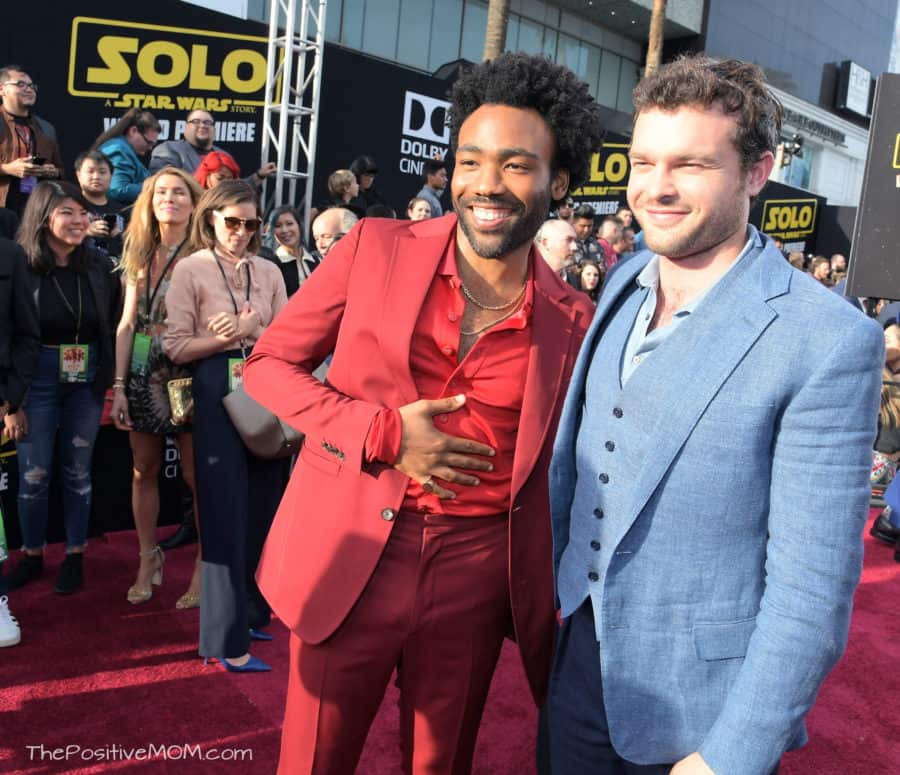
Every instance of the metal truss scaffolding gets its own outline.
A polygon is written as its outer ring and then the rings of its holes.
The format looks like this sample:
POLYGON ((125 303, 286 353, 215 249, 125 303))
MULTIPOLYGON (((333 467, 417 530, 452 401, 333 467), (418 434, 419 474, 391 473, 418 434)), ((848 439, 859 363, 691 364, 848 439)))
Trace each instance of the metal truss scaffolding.
POLYGON ((265 211, 284 203, 302 207, 305 235, 309 234, 321 77, 324 53, 326 0, 271 0, 268 53, 268 62, 261 155, 264 161, 274 161, 278 171, 264 180, 263 205, 265 211), (297 181, 303 181, 302 202, 298 202, 297 181))

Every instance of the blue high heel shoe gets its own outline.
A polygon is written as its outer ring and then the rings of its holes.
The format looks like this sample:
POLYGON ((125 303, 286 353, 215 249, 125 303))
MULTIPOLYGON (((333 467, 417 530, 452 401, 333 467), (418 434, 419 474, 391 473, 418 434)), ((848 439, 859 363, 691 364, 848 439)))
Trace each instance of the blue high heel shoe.
MULTIPOLYGON (((237 666, 231 664, 224 658, 218 660, 218 663, 226 670, 230 672, 241 673, 266 672, 271 671, 271 666, 252 655, 249 655, 249 659, 246 663, 237 666)), ((210 658, 204 658, 204 664, 207 665, 210 658)))
POLYGON ((259 629, 250 628, 249 633, 251 640, 262 641, 272 641, 273 637, 271 634, 259 629))

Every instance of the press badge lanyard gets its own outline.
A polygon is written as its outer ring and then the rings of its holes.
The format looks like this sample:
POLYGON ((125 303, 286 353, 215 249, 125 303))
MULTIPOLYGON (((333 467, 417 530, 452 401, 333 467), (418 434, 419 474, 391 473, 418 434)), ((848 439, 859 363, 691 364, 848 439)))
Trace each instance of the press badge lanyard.
MULTIPOLYGON (((242 380, 243 364, 246 359, 244 340, 241 338, 240 343, 242 358, 228 358, 228 390, 231 392, 242 384, 242 380)), ((231 299, 235 315, 239 316, 239 312, 235 297, 232 291, 220 259, 214 250, 212 250, 213 255, 231 299)), ((246 301, 249 305, 251 288, 251 283, 250 266, 246 263, 247 276, 246 301)))
POLYGON ((75 322, 75 344, 60 344, 59 349, 59 381, 63 383, 83 383, 88 381, 89 346, 80 344, 79 339, 83 313, 83 305, 81 276, 76 273, 76 282, 78 301, 78 309, 77 313, 64 293, 55 276, 51 273, 50 278, 65 306, 75 322))
POLYGON ((75 335, 75 343, 79 344, 80 328, 82 320, 82 292, 81 279, 80 275, 76 273, 77 294, 78 302, 78 310, 77 314, 64 293, 55 276, 51 273, 50 277, 55 287, 67 310, 68 310, 76 324, 75 335))
POLYGON ((151 286, 152 260, 148 267, 148 271, 146 287, 146 306, 145 308, 148 321, 151 315, 151 309, 163 281, 185 243, 188 240, 185 238, 170 256, 162 272, 157 279, 156 284, 151 293, 151 286))
POLYGON ((146 331, 149 327, 151 316, 152 305, 167 274, 187 240, 186 237, 171 254, 151 292, 152 280, 152 260, 148 263, 146 281, 146 302, 145 313, 147 325, 135 332, 132 347, 132 356, 130 370, 133 374, 146 375, 150 357, 151 337, 146 331))

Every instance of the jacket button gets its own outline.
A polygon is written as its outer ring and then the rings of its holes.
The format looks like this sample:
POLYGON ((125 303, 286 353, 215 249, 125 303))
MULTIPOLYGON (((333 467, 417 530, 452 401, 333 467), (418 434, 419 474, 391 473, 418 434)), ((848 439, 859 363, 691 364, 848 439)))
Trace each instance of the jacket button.
POLYGON ((381 515, 382 519, 389 522, 394 520, 396 516, 395 510, 388 508, 382 509, 381 515))
POLYGON ((591 582, 595 582, 599 580, 599 575, 596 571, 592 571, 587 574, 588 578, 591 582))
POLYGON ((596 540, 592 540, 590 543, 590 547, 595 551, 599 551, 601 548, 601 544, 600 542, 596 540))
POLYGON ((614 442, 610 440, 611 441, 606 441, 605 446, 606 449, 610 452, 614 451, 615 449, 615 444, 614 442))
POLYGON ((607 484, 609 481, 609 476, 605 473, 601 473, 599 476, 599 481, 604 484, 607 484))
POLYGON ((596 508, 593 512, 594 516, 598 519, 602 519, 604 517, 604 513, 602 509, 598 508, 596 508))
POLYGON ((616 406, 613 410, 613 414, 616 418, 620 418, 623 416, 623 412, 621 408, 617 407, 616 406))

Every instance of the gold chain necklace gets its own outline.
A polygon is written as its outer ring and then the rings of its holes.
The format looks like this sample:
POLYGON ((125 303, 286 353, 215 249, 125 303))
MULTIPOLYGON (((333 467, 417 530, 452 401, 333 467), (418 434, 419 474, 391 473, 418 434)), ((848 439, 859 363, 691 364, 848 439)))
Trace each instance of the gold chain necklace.
MULTIPOLYGON (((470 336, 479 335, 490 328, 511 317, 518 309, 518 305, 499 318, 478 329, 471 331, 465 331, 460 328, 460 334, 464 336, 470 336)), ((523 287, 514 301, 520 300, 524 292, 525 288, 523 287)))
POLYGON ((460 282, 462 290, 467 299, 468 299, 478 307, 483 310, 490 311, 500 311, 508 308, 512 305, 519 301, 526 288, 528 278, 526 273, 526 278, 520 290, 513 299, 499 306, 491 306, 483 304, 473 296, 464 283, 460 282))

